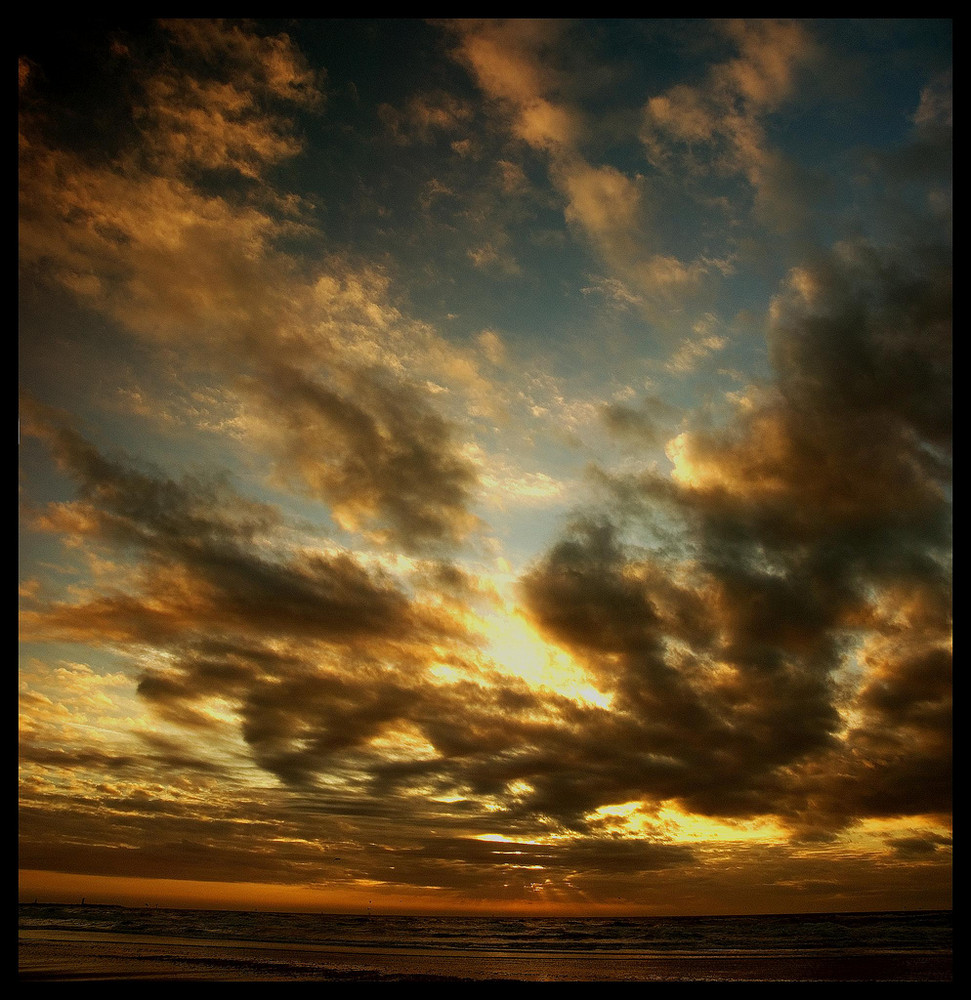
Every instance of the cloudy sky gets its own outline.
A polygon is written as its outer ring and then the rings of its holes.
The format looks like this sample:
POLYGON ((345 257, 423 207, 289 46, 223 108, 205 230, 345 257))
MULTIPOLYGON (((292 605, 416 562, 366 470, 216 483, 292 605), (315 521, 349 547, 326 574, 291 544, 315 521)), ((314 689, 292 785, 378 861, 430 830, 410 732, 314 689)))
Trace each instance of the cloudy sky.
POLYGON ((20 854, 22 897, 294 908, 670 914, 943 907, 950 906, 951 32, 950 21, 370 20, 107 22, 28 24, 20 34, 20 854))

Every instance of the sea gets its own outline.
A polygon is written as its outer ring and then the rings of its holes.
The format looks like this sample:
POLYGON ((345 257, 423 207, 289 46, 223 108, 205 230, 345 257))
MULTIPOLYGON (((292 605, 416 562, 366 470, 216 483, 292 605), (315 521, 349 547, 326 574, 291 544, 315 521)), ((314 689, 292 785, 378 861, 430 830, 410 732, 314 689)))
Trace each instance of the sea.
MULTIPOLYGON (((70 978, 72 960, 79 965, 78 978, 100 978, 91 972, 122 954, 126 970, 143 968, 142 979, 174 962, 176 974, 158 978, 192 978, 193 962, 210 971, 198 978, 229 979, 345 978, 384 981, 424 980, 667 981, 729 980, 768 981, 853 980, 880 981, 950 981, 953 934, 952 911, 926 911, 769 915, 593 918, 450 916, 352 915, 37 903, 19 905, 21 977, 40 979, 45 967, 52 978, 70 978)), ((102 978, 138 978, 134 973, 102 978)))

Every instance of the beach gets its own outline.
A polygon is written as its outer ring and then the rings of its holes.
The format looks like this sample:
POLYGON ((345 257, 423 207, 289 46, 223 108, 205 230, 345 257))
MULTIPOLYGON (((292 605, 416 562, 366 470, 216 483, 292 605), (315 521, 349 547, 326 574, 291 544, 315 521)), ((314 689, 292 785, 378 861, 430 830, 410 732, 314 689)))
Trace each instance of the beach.
POLYGON ((21 981, 217 981, 288 982, 292 981, 415 982, 809 982, 950 982, 953 962, 950 955, 912 953, 840 954, 703 955, 686 953, 661 955, 545 952, 522 954, 415 948, 378 949, 276 942, 204 940, 88 932, 21 929, 19 944, 19 977, 21 981))

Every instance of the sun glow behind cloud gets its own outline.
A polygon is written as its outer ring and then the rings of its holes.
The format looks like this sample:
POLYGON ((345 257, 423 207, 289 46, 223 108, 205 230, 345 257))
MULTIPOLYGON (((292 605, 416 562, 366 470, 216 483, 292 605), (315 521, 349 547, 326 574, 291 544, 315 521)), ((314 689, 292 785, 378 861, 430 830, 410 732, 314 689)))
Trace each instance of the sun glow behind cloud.
POLYGON ((597 689, 581 666, 572 659, 568 653, 553 646, 541 636, 514 606, 505 604, 485 614, 481 622, 485 653, 491 666, 500 673, 521 679, 531 687, 545 689, 579 702, 609 708, 610 697, 597 689))

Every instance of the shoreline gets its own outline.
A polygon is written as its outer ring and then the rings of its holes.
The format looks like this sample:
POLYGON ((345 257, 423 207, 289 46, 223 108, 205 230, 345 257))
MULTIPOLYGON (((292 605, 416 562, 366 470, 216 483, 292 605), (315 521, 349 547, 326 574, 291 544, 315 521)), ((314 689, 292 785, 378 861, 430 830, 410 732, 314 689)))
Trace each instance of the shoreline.
POLYGON ((953 955, 901 952, 868 954, 730 955, 636 955, 561 953, 522 954, 380 949, 178 938, 77 931, 20 930, 18 952, 20 981, 218 981, 529 982, 952 982, 953 955))

